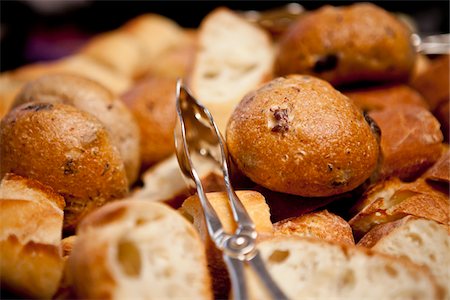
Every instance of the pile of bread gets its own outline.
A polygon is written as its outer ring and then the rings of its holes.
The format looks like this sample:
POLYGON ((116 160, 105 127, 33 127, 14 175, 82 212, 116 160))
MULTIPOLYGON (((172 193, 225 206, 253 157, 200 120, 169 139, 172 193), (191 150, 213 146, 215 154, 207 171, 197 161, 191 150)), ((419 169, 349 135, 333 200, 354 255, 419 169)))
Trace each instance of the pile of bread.
MULTIPOLYGON (((185 183, 174 155, 173 131, 176 123, 175 94, 176 78, 183 78, 195 96, 209 109, 225 137, 232 163, 232 180, 237 193, 257 227, 259 250, 271 275, 290 299, 450 299, 449 188, 450 180, 449 123, 449 55, 430 57, 417 53, 411 39, 412 29, 394 15, 368 2, 339 7, 326 6, 300 14, 281 34, 273 35, 241 14, 223 7, 211 11, 196 29, 183 28, 163 16, 145 13, 117 29, 94 37, 78 53, 56 61, 33 64, 0 74, 0 267, 1 291, 4 295, 35 298, 82 299, 225 299, 230 297, 230 281, 220 253, 209 238, 199 200, 185 183)), ((206 157, 198 170, 208 197, 227 231, 232 232, 235 228, 220 172, 206 157)), ((246 272, 252 300, 270 298, 255 274, 246 272)))

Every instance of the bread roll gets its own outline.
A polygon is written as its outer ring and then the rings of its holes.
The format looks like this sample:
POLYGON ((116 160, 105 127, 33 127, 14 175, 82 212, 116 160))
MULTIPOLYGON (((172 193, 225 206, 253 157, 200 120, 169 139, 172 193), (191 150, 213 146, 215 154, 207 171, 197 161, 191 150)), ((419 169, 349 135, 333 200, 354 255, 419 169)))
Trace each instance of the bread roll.
MULTIPOLYGON (((204 218, 202 206, 197 195, 187 198, 180 209, 182 214, 192 221, 197 230, 200 234, 201 238, 205 244, 208 261, 208 266, 211 273, 215 298, 222 299, 227 298, 230 288, 230 284, 227 270, 222 257, 222 252, 216 248, 214 243, 209 236, 204 218)), ((270 220, 270 214, 269 209, 262 195, 253 191, 235 191, 255 225, 256 230, 260 236, 273 235, 273 226, 270 220)), ((207 193, 206 195, 208 200, 211 204, 223 226, 225 232, 232 234, 237 229, 232 213, 226 193, 207 193)))
POLYGON ((359 242, 357 245, 370 248, 375 251, 398 257, 406 257, 418 265, 423 265, 429 268, 434 277, 445 291, 445 299, 449 298, 449 290, 450 276, 448 268, 450 265, 450 239, 448 226, 445 226, 434 221, 407 216, 399 220, 377 226, 370 230, 359 242))
POLYGON ((141 134, 140 152, 142 163, 142 169, 146 169, 152 165, 174 153, 174 130, 177 118, 175 105, 176 79, 171 79, 159 77, 150 77, 140 81, 131 89, 126 92, 122 97, 125 104, 129 107, 138 123, 141 134))
MULTIPOLYGON (((427 268, 416 265, 404 259, 396 258, 359 248, 303 238, 285 237, 279 237, 259 242, 258 248, 269 272, 280 287, 290 299, 434 299, 443 299, 441 290, 427 268)), ((271 299, 252 273, 247 272, 250 282, 251 299, 271 299)))
POLYGON ((200 299, 211 299, 210 278, 207 269, 204 248, 197 233, 191 224, 175 211, 162 204, 136 200, 124 200, 119 202, 105 205, 86 217, 77 229, 77 237, 71 254, 67 262, 71 273, 75 292, 79 298, 97 299, 101 298, 116 299, 172 299, 177 298, 200 299))
POLYGON ((50 188, 37 181, 9 173, 4 176, 0 185, 0 279, 3 287, 24 297, 41 298, 51 298, 56 291, 61 278, 64 265, 61 246, 63 219, 64 199, 50 188))
POLYGON ((445 225, 449 225, 450 205, 447 191, 447 193, 435 189, 429 185, 422 179, 409 183, 403 183, 395 177, 393 179, 379 183, 371 188, 366 193, 355 205, 354 210, 359 212, 349 221, 356 239, 358 240, 371 229, 377 225, 397 220, 407 215, 430 219, 445 225))
POLYGON ((267 32, 249 22, 232 11, 223 7, 220 7, 212 11, 203 19, 198 31, 198 49, 192 71, 189 78, 190 87, 195 97, 210 110, 220 130, 224 132, 228 120, 234 108, 246 93, 256 88, 263 82, 272 78, 272 71, 274 55, 273 45, 267 32))
POLYGON ((405 180, 411 181, 419 176, 428 168, 436 162, 440 155, 441 151, 441 145, 443 138, 439 123, 431 113, 422 107, 407 105, 403 105, 400 107, 392 107, 379 111, 370 112, 369 115, 378 125, 381 131, 381 148, 383 156, 383 160, 380 171, 380 178, 386 178, 395 176, 405 180))
POLYGON ((140 166, 140 148, 139 150, 140 137, 138 124, 131 113, 123 103, 114 95, 108 90, 96 82, 90 80, 76 75, 64 74, 48 74, 28 83, 17 96, 15 101, 13 107, 20 105, 24 103, 38 100, 47 103, 62 103, 71 105, 96 117, 106 128, 114 145, 119 151, 124 162, 129 184, 132 184, 137 178, 140 166))
POLYGON ((308 213, 304 215, 283 220, 274 224, 274 229, 275 235, 288 236, 295 236, 312 237, 328 241, 340 243, 346 245, 354 245, 355 243, 350 225, 342 218, 334 214, 329 212, 325 209, 320 211, 308 213))
POLYGON ((352 190, 369 178, 377 166, 379 150, 377 138, 361 112, 351 101, 324 81, 310 76, 291 75, 287 77, 281 77, 273 80, 257 90, 247 94, 234 111, 227 128, 227 143, 230 154, 241 171, 255 182, 271 190, 307 197, 332 196, 352 190))
MULTIPOLYGON (((356 105, 364 111, 382 110, 386 108, 390 108, 395 105, 401 105, 405 104, 412 105, 416 105, 428 109, 429 107, 426 101, 417 91, 406 85, 399 84, 397 85, 379 86, 367 88, 346 91, 342 92, 348 97, 355 102, 356 105)), ((398 106, 397 110, 401 110, 403 108, 398 106)))
POLYGON ((37 180, 51 187, 65 198, 66 203, 64 219, 64 228, 72 231, 86 213, 114 199, 122 198, 128 191, 128 183, 122 158, 117 150, 113 145, 109 135, 105 128, 98 119, 69 105, 29 102, 17 107, 2 119, 0 130, 0 176, 3 177, 6 173, 11 172, 37 180))
POLYGON ((356 3, 356 4, 340 7, 324 6, 301 17, 289 29, 281 40, 276 61, 276 75, 297 74, 310 74, 321 78, 335 85, 349 84, 359 81, 371 81, 384 82, 407 81, 412 73, 416 57, 416 51, 411 42, 411 32, 402 22, 386 11, 381 8, 369 3, 356 3))

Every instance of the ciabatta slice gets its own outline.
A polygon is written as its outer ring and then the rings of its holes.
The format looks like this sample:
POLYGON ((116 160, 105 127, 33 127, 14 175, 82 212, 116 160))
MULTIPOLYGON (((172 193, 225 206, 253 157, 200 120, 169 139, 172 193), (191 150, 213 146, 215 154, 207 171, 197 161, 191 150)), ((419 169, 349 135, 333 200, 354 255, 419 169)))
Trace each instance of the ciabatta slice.
POLYGON ((224 132, 228 119, 235 106, 247 93, 256 88, 263 82, 271 78, 274 58, 274 48, 271 40, 267 32, 228 9, 222 7, 214 10, 204 18, 199 28, 198 41, 198 48, 192 72, 189 80, 191 89, 194 94, 211 112, 221 131, 224 132))

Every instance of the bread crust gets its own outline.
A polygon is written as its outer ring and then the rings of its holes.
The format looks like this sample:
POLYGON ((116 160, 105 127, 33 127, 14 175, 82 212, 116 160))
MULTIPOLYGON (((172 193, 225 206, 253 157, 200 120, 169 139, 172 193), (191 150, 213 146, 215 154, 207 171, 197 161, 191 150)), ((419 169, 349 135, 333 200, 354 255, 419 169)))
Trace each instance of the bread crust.
POLYGON ((71 106, 57 103, 53 104, 30 102, 17 107, 2 119, 0 134, 2 142, 0 146, 1 156, 0 173, 2 177, 8 172, 14 172, 19 175, 38 180, 47 185, 51 186, 55 191, 64 196, 66 203, 64 228, 72 231, 85 214, 111 200, 124 197, 128 191, 128 183, 123 162, 118 151, 113 145, 105 128, 96 118, 71 106))
POLYGON ((377 139, 360 110, 346 97, 334 89, 325 81, 310 76, 292 75, 275 79, 259 89, 246 95, 234 111, 227 128, 227 145, 233 160, 241 171, 253 181, 271 190, 307 197, 331 196, 353 190, 371 176, 377 165, 379 150, 377 139))
POLYGON ((411 42, 411 32, 402 22, 386 11, 370 3, 359 3, 342 7, 324 6, 301 17, 289 29, 281 39, 276 62, 276 75, 295 74, 308 74, 316 76, 328 81, 334 85, 338 85, 362 81, 373 81, 384 82, 407 81, 413 69, 416 57, 416 52, 411 42))
POLYGON ((140 166, 140 151, 139 147, 140 139, 140 134, 138 125, 135 119, 131 113, 121 100, 104 87, 96 82, 80 76, 69 74, 62 73, 58 74, 50 74, 42 76, 37 79, 26 84, 14 101, 13 107, 32 101, 39 101, 47 103, 61 103, 71 105, 92 115, 102 122, 107 130, 114 145, 119 151, 124 162, 128 180, 130 185, 137 179, 140 166))

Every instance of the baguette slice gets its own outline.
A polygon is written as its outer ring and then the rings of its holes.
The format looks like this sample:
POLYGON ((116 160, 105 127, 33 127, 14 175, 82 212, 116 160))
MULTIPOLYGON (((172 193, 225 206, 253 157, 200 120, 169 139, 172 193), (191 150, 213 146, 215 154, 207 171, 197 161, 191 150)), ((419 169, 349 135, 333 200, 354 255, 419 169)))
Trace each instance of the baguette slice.
MULTIPOLYGON (((407 260, 395 258, 360 248, 342 245, 304 238, 284 237, 279 237, 259 242, 258 248, 269 272, 280 287, 290 299, 442 299, 442 292, 427 268, 416 265, 407 260)), ((251 299, 270 299, 255 277, 253 273, 248 270, 250 285, 251 299)))
POLYGON ((398 257, 407 257, 416 264, 427 266, 445 291, 445 298, 449 300, 450 274, 450 243, 449 228, 434 221, 408 216, 399 220, 377 226, 370 231, 359 241, 358 245, 369 248, 375 251, 398 257))
POLYGON ((61 246, 63 219, 64 200, 62 196, 56 193, 49 187, 34 180, 28 179, 9 173, 3 179, 0 185, 0 277, 2 287, 10 290, 22 296, 36 298, 51 298, 56 291, 62 275, 64 261, 61 246))
MULTIPOLYGON (((212 276, 214 291, 216 299, 223 299, 228 297, 230 284, 227 270, 222 257, 222 252, 216 248, 214 242, 210 239, 203 214, 203 210, 200 201, 196 195, 185 200, 180 210, 182 214, 192 221, 205 244, 208 258, 208 266, 212 276)), ((273 227, 270 218, 269 208, 263 196, 257 192, 251 191, 236 191, 237 196, 241 201, 251 218, 259 235, 273 235, 273 227)), ((207 193, 206 195, 217 215, 224 227, 224 231, 231 234, 235 231, 236 225, 233 220, 232 212, 228 202, 227 194, 222 192, 220 193, 207 193)))
POLYGON ((163 204, 137 200, 124 200, 108 204, 100 208, 85 218, 78 228, 77 237, 67 263, 74 290, 78 298, 91 299, 174 299, 178 298, 195 299, 211 299, 210 277, 206 265, 204 246, 193 226, 174 210, 163 204))
POLYGON ((344 219, 337 215, 329 212, 325 208, 325 210, 313 212, 297 217, 290 218, 274 223, 274 229, 275 235, 312 237, 328 241, 336 242, 348 245, 355 245, 355 243, 351 227, 344 219))
POLYGON ((189 78, 190 88, 199 101, 209 109, 218 125, 219 129, 223 132, 230 116, 235 106, 247 93, 256 88, 262 83, 272 77, 274 54, 274 48, 267 32, 253 24, 226 8, 220 6, 205 17, 200 26, 198 35, 198 48, 193 69, 189 78))

